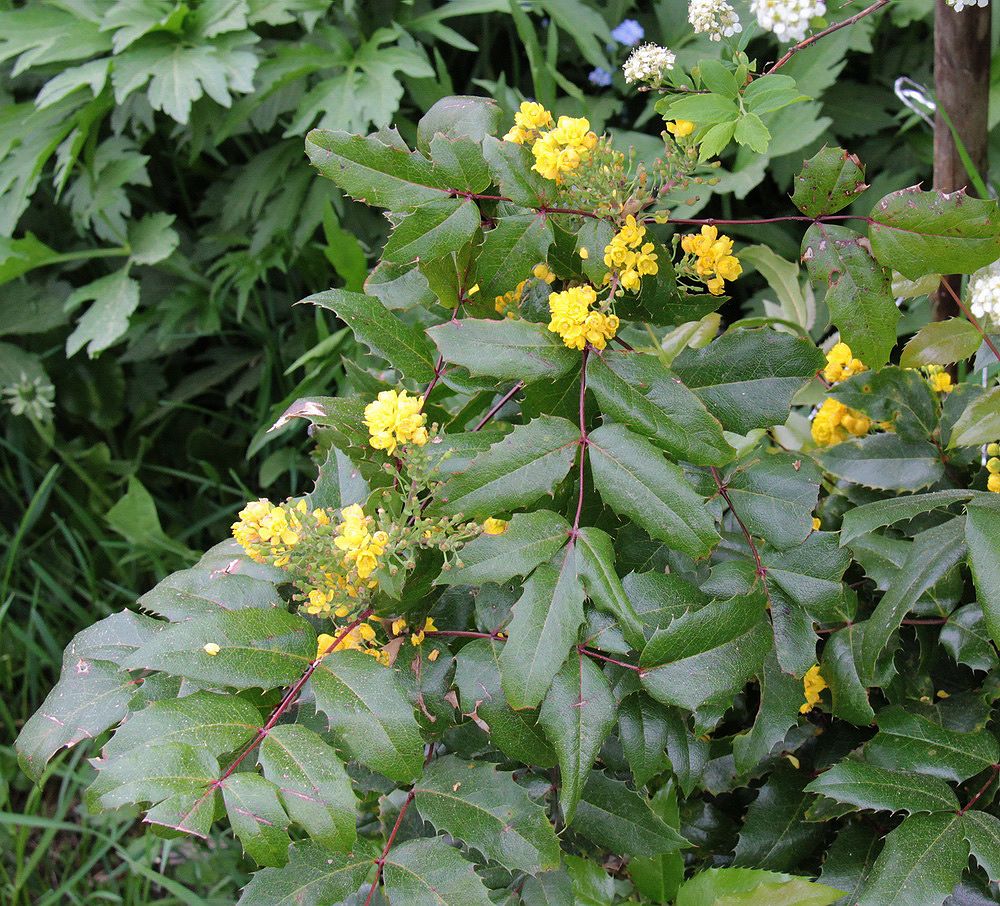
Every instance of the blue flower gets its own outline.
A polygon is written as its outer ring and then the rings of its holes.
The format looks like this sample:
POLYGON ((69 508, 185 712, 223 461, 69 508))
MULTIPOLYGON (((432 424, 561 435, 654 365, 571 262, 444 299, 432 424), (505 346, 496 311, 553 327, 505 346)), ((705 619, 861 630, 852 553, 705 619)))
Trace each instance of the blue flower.
POLYGON ((596 67, 589 73, 588 80, 594 85, 600 87, 606 87, 612 84, 612 76, 610 72, 600 67, 596 67))
POLYGON ((611 36, 620 44, 627 46, 633 46, 643 39, 645 34, 643 28, 636 20, 630 19, 624 19, 616 28, 611 31, 611 36))

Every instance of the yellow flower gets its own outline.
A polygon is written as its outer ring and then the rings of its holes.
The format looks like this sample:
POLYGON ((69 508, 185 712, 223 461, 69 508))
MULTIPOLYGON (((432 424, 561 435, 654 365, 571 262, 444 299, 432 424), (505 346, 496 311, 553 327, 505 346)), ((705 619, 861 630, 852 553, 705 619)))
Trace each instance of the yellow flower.
POLYGON ((504 140, 519 144, 531 143, 536 139, 540 130, 553 126, 552 114, 539 103, 526 101, 521 103, 520 107, 514 118, 514 125, 504 137, 504 140))
POLYGON ((595 288, 588 286, 577 286, 564 291, 550 294, 549 303, 551 319, 547 329, 559 334, 568 347, 583 350, 588 343, 596 349, 604 349, 608 340, 615 336, 620 320, 614 315, 607 315, 589 308, 597 299, 595 288))
POLYGON ((471 297, 480 291, 480 287, 478 283, 477 283, 468 290, 467 295, 469 297, 471 297))
POLYGON ((681 119, 666 123, 667 130, 677 138, 685 137, 691 134, 695 129, 695 125, 693 122, 681 119))
POLYGON ((391 627, 392 636, 398 636, 406 630, 407 626, 407 622, 404 617, 399 617, 392 622, 391 627))
POLYGON ((578 254, 581 259, 585 260, 589 259, 589 250, 585 247, 580 247, 578 250, 578 254))
POLYGON ((803 684, 805 700, 804 704, 800 707, 799 712, 804 714, 811 710, 820 700, 820 693, 829 687, 822 676, 818 665, 813 665, 806 673, 803 679, 803 684))
POLYGON ((811 427, 812 438, 818 446, 831 446, 846 440, 849 435, 863 436, 871 430, 871 420, 861 413, 846 406, 833 398, 827 398, 814 417, 811 427))
POLYGON ((550 285, 555 281, 556 277, 555 273, 550 269, 546 263, 543 262, 536 265, 533 269, 533 276, 538 279, 543 281, 550 285))
POLYGON ((411 396, 405 391, 386 390, 379 393, 376 400, 366 406, 364 416, 364 422, 369 431, 371 446, 376 449, 383 449, 390 455, 394 454, 398 444, 412 443, 420 447, 427 442, 428 435, 425 426, 426 416, 421 412, 423 401, 419 396, 411 396))
POLYGON ((210 656, 214 656, 218 655, 221 650, 221 648, 218 644, 213 642, 209 642, 203 646, 203 650, 210 656))
POLYGON ((532 152, 536 160, 531 168, 549 180, 561 181, 563 174, 575 170, 589 155, 597 143, 597 135, 590 130, 589 121, 585 118, 573 118, 561 115, 555 128, 550 131, 541 133, 533 143, 532 152))
POLYGON ((629 214, 625 223, 605 248, 604 259, 605 265, 618 273, 621 285, 627 290, 635 292, 639 290, 642 276, 658 274, 657 256, 652 242, 643 243, 646 233, 646 228, 637 222, 634 216, 629 214))
POLYGON ((814 516, 812 519, 812 530, 816 531, 820 530, 821 526, 821 520, 817 517, 814 516))
POLYGON ((929 375, 929 382, 932 390, 936 392, 945 393, 950 393, 954 388, 951 376, 948 371, 942 371, 929 375))
POLYGON ((986 467, 989 474, 993 475, 1000 474, 1000 458, 994 456, 987 460, 986 467))
POLYGON ((440 654, 440 649, 433 649, 428 655, 428 660, 432 662, 436 661, 440 654))
POLYGON ((422 644, 425 639, 425 632, 437 632, 437 628, 432 618, 427 617, 423 626, 420 630, 411 634, 410 640, 412 645, 416 647, 422 644))
POLYGON ((742 267, 737 257, 733 253, 733 239, 724 235, 719 235, 716 226, 702 226, 700 233, 682 237, 681 245, 684 252, 695 257, 694 268, 695 274, 703 279, 709 292, 714 295, 721 295, 724 290, 724 280, 733 281, 741 275, 742 267))
MULTIPOLYGON (((512 290, 502 295, 495 297, 495 310, 500 314, 504 314, 509 306, 513 304, 519 306, 521 301, 522 293, 527 283, 527 280, 523 280, 512 290)), ((514 317, 514 313, 510 312, 507 317, 514 317)))
POLYGON ((357 627, 359 634, 364 641, 369 642, 373 641, 376 637, 376 633, 373 627, 367 623, 363 623, 357 627))
POLYGON ((846 343, 837 342, 826 355, 827 363, 824 369, 824 378, 831 383, 837 383, 865 370, 866 366, 858 359, 853 357, 852 351, 846 343))
POLYGON ((334 539, 335 546, 345 552, 344 567, 356 569, 359 579, 368 579, 378 566, 378 557, 383 555, 389 540, 388 535, 383 531, 378 531, 371 535, 369 529, 371 518, 366 516, 359 505, 353 504, 343 509, 341 514, 343 520, 336 528, 337 535, 334 539))
POLYGON ((1000 456, 1000 443, 994 443, 989 444, 986 451, 988 456, 992 457, 996 457, 1000 456))
POLYGON ((1000 474, 991 474, 988 479, 987 483, 987 487, 990 492, 1000 493, 1000 474))
POLYGON ((483 522, 483 533, 487 535, 499 535, 504 533, 510 523, 506 520, 489 517, 483 522))
POLYGON ((255 562, 266 562, 268 555, 275 557, 275 565, 281 566, 289 563, 288 550, 299 542, 302 525, 298 513, 304 511, 297 506, 291 510, 271 504, 266 498, 248 503, 239 514, 239 521, 232 525, 233 536, 255 562))

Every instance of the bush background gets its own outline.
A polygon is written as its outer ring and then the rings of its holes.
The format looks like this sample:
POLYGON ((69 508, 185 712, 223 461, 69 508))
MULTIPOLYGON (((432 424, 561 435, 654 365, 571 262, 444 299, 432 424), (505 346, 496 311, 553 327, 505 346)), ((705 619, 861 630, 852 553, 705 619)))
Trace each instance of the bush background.
MULTIPOLYGON (((152 838, 118 819, 82 820, 78 792, 89 771, 81 752, 63 755, 45 790, 34 789, 17 771, 11 741, 54 682, 64 645, 78 629, 133 602, 139 593, 225 535, 239 504, 262 494, 278 500, 308 484, 310 442, 299 427, 264 433, 296 397, 349 390, 364 379, 351 335, 326 313, 293 305, 299 298, 330 286, 359 289, 388 229, 385 221, 313 175, 303 152, 303 134, 313 126, 361 131, 394 125, 412 143, 417 118, 443 95, 491 95, 510 113, 522 97, 537 97, 558 113, 587 114, 596 130, 608 129, 643 158, 656 156, 662 124, 649 97, 627 90, 618 69, 627 52, 609 34, 624 17, 638 19, 648 39, 671 47, 686 66, 719 52, 716 45, 690 37, 685 3, 468 0, 358 3, 323 0, 81 0, 71 3, 0 3, 0 386, 39 375, 55 386, 53 420, 42 424, 0 408, 0 715, 4 728, 0 757, 0 898, 6 903, 121 902, 229 903, 245 876, 238 845, 220 838, 210 849, 152 838), (612 86, 598 88, 587 79, 596 66, 614 74, 612 86)), ((866 161, 875 196, 930 178, 932 130, 895 92, 897 78, 932 85, 931 0, 896 0, 887 14, 840 31, 795 57, 784 69, 814 101, 786 109, 796 128, 780 130, 767 158, 731 149, 724 158, 718 187, 692 200, 688 210, 727 218, 783 213, 792 175, 823 143, 843 145, 866 161)), ((754 314, 776 297, 759 274, 740 280, 724 315, 754 314)), ((777 224, 735 236, 796 260, 799 240, 777 224)), ((766 34, 750 42, 751 57, 774 60, 779 46, 766 34)), ((830 9, 840 19, 861 3, 830 9)))

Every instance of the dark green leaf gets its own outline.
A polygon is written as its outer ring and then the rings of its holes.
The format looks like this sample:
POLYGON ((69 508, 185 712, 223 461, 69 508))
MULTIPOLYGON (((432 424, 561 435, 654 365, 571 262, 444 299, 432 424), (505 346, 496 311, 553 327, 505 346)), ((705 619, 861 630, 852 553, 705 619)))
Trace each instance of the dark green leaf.
POLYGON ((486 887, 475 871, 473 864, 465 859, 458 851, 439 839, 414 839, 391 849, 384 866, 384 880, 385 892, 389 901, 412 906, 492 906, 486 887))
POLYGON ((853 508, 847 511, 844 516, 841 529, 840 541, 842 545, 846 545, 858 538, 878 528, 915 517, 929 511, 969 499, 976 492, 964 490, 944 490, 914 495, 903 495, 876 501, 853 508))
MULTIPOLYGON (((629 874, 638 891, 644 896, 658 903, 667 903, 672 901, 684 876, 684 858, 679 852, 671 852, 652 857, 635 857, 630 860, 628 866, 629 874)), ((676 830, 680 827, 680 818, 675 783, 670 781, 659 789, 654 795, 650 805, 654 813, 670 827, 676 830)))
POLYGON ((966 530, 969 563, 971 568, 987 628, 995 643, 1000 644, 1000 509, 993 500, 984 499, 967 507, 966 530))
POLYGON ((435 102, 420 119, 417 125, 417 148, 426 152, 432 147, 431 143, 438 135, 448 140, 467 139, 476 144, 499 129, 502 119, 502 110, 492 98, 465 96, 449 96, 435 102))
POLYGON ((998 660, 991 637, 987 629, 983 610, 980 604, 974 603, 959 608, 950 614, 946 623, 942 626, 939 641, 941 645, 958 664, 963 664, 975 670, 989 671, 998 665, 998 660))
POLYGON ((532 214, 508 215, 499 219, 495 228, 487 231, 476 261, 475 282, 479 284, 483 298, 489 301, 513 289, 522 281, 530 277, 534 266, 545 261, 554 238, 551 225, 543 214, 532 214))
POLYGON ((700 608, 709 602, 710 596, 699 590, 696 586, 674 574, 651 571, 640 573, 630 573, 623 579, 623 586, 629 599, 642 620, 647 625, 656 628, 666 628, 672 620, 689 610, 700 608))
POLYGON ((904 811, 908 814, 946 810, 956 811, 958 807, 957 799, 949 786, 937 777, 882 768, 856 760, 848 759, 840 762, 821 774, 807 786, 806 790, 861 809, 883 810, 893 812, 904 811))
POLYGON ((576 906, 572 882, 568 874, 564 870, 546 872, 527 877, 521 893, 521 900, 524 906, 576 906))
POLYGON ((421 205, 398 221, 383 250, 383 260, 402 265, 416 263, 424 259, 435 259, 462 246, 472 239, 480 224, 479 210, 472 201, 444 198, 421 205))
POLYGON ((784 739, 789 729, 797 724, 800 706, 803 702, 803 688, 800 680, 782 671, 775 654, 771 651, 766 658, 759 674, 760 704, 753 726, 747 733, 734 736, 732 743, 736 770, 742 775, 748 775, 784 739))
POLYGON ((621 705, 618 716, 620 741, 633 776, 634 783, 637 788, 642 788, 656 775, 671 765, 667 752, 668 730, 668 713, 664 707, 640 691, 627 696, 621 705))
POLYGON ((900 357, 900 367, 905 368, 914 368, 926 365, 946 365, 961 361, 974 355, 982 343, 981 335, 970 322, 962 318, 955 317, 942 321, 934 321, 921 328, 906 345, 900 357))
POLYGON ((598 608, 616 619, 629 644, 639 650, 645 643, 641 619, 634 609, 631 602, 615 569, 614 543, 608 534, 594 527, 584 527, 577 532, 577 549, 579 574, 588 597, 598 608))
POLYGON ((1000 388, 992 387, 991 389, 973 399, 955 422, 948 443, 948 448, 979 445, 994 442, 993 439, 1000 435, 1000 388))
POLYGON ((230 563, 235 562, 234 570, 204 568, 200 566, 170 574, 137 601, 140 607, 174 621, 180 621, 223 610, 232 611, 246 609, 270 609, 283 605, 281 598, 272 582, 242 574, 244 561, 231 558, 230 563))
POLYGON ((875 372, 864 372, 836 385, 830 395, 849 407, 862 411, 876 422, 891 422, 896 433, 904 439, 925 440, 934 434, 939 418, 939 408, 925 378, 915 371, 890 366, 875 372))
POLYGON ((807 216, 814 217, 836 213, 854 201, 858 195, 868 187, 865 181, 865 169, 859 158, 841 148, 824 146, 815 156, 803 162, 803 170, 794 179, 793 203, 807 216))
POLYGON ((502 193, 516 204, 524 207, 539 208, 557 197, 558 188, 553 182, 545 179, 532 169, 534 160, 529 148, 510 142, 505 142, 492 137, 484 138, 483 151, 493 176, 493 180, 500 188, 502 193))
POLYGON ((240 772, 227 778, 220 786, 232 829, 242 844, 245 852, 260 866, 281 866, 287 862, 290 838, 287 832, 289 820, 279 800, 276 786, 256 773, 240 772))
POLYGON ((973 809, 966 812, 963 818, 963 833, 975 860, 986 873, 992 883, 996 883, 1000 878, 1000 819, 989 813, 973 809))
POLYGON ((939 480, 944 472, 938 449, 928 442, 910 441, 891 433, 869 435, 856 441, 847 441, 825 449, 816 456, 821 468, 835 476, 860 485, 881 490, 917 491, 939 480))
POLYGON ((853 624, 838 631, 830 636, 823 650, 821 674, 830 686, 833 714, 862 727, 873 721, 875 716, 868 699, 867 687, 860 680, 858 665, 862 636, 861 624, 853 624))

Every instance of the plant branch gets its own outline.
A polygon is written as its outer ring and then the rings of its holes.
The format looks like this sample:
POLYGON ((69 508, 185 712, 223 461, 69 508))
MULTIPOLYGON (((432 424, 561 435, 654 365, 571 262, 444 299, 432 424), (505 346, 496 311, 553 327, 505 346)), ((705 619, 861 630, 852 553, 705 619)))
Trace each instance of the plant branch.
POLYGON ((421 408, 425 405, 432 391, 439 381, 444 370, 444 357, 440 354, 435 365, 433 378, 428 384, 424 392, 422 402, 421 408))
POLYGON ((980 789, 976 792, 965 806, 958 810, 957 814, 961 816, 974 806, 977 801, 984 795, 996 778, 998 773, 1000 773, 1000 764, 993 764, 990 770, 990 773, 987 779, 980 789))
POLYGON ((483 428, 511 398, 524 387, 524 381, 519 381, 507 392, 501 398, 486 414, 476 425, 473 429, 475 433, 483 428))
POLYGON ((764 71, 763 75, 769 75, 784 66, 795 54, 825 37, 842 28, 852 25, 888 5, 891 0, 878 0, 863 10, 808 37, 794 45, 775 63, 764 71))
POLYGON ((579 402, 579 419, 580 437, 578 442, 580 447, 579 460, 579 485, 577 506, 574 520, 570 535, 571 540, 575 540, 578 536, 584 498, 584 480, 586 453, 589 442, 585 420, 586 371, 590 348, 589 342, 584 348, 582 353, 579 402))

